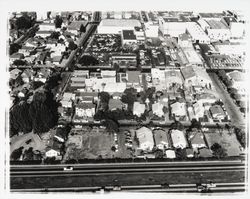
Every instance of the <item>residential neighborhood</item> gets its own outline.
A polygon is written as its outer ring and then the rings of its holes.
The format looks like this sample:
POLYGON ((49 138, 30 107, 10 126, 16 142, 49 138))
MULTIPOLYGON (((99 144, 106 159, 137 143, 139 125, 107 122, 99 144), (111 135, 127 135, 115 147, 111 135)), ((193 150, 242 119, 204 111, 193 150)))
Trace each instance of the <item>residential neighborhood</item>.
POLYGON ((102 12, 82 11, 54 12, 13 12, 9 17, 9 93, 10 97, 9 112, 10 158, 11 164, 36 164, 34 165, 101 163, 156 161, 160 162, 240 160, 247 155, 246 122, 248 111, 247 87, 245 83, 246 73, 244 66, 246 55, 246 20, 240 12, 226 10, 218 13, 202 13, 182 11, 112 11, 102 12))

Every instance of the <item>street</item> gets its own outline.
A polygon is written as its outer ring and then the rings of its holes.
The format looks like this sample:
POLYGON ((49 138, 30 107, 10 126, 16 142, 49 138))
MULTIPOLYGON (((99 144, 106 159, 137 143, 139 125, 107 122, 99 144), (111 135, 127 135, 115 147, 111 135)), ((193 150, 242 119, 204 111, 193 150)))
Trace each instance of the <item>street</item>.
POLYGON ((218 78, 218 76, 214 73, 209 73, 210 76, 213 82, 218 94, 219 94, 220 99, 222 100, 229 115, 230 116, 232 125, 240 126, 244 126, 244 120, 245 120, 242 114, 237 106, 234 102, 229 93, 224 89, 222 84, 218 78))

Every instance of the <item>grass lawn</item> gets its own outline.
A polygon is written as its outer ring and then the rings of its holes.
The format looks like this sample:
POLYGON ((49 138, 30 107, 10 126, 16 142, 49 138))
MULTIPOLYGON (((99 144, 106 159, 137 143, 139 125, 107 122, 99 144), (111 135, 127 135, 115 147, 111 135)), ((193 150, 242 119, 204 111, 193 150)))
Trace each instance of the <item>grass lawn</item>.
POLYGON ((221 134, 216 130, 210 129, 210 131, 206 133, 204 133, 208 144, 209 148, 215 143, 217 143, 221 145, 222 147, 226 149, 228 156, 239 156, 239 155, 241 152, 240 148, 241 146, 236 137, 234 133, 230 134, 229 134, 227 130, 224 130, 221 134))

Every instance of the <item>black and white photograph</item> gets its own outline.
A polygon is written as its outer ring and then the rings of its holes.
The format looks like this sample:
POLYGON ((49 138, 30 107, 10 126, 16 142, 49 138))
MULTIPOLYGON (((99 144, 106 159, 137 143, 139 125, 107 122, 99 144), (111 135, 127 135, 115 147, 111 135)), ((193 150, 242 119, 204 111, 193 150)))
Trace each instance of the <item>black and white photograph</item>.
POLYGON ((89 197, 104 198, 188 198, 205 196, 214 198, 219 196, 241 198, 245 198, 248 194, 249 94, 249 15, 250 3, 246 0, 232 1, 200 1, 196 0, 184 1, 143 0, 109 1, 82 0, 60 1, 23 1, 1 0, 1 7, 1 112, 1 191, 8 198, 52 198, 56 197, 83 198, 89 197))

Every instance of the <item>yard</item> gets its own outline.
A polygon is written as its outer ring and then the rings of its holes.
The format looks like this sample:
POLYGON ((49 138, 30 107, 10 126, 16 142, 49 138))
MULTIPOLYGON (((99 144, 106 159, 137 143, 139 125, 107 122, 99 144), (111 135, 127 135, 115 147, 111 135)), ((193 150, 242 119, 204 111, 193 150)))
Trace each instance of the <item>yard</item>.
POLYGON ((237 139, 235 134, 234 133, 230 133, 226 130, 223 130, 222 133, 219 133, 218 130, 214 129, 210 129, 210 131, 205 133, 204 134, 208 144, 209 148, 215 143, 217 143, 221 145, 222 147, 226 149, 226 152, 228 156, 239 156, 239 155, 241 152, 240 147, 241 149, 241 146, 237 139))
POLYGON ((23 151, 32 147, 34 151, 35 150, 43 151, 44 150, 46 146, 45 145, 37 134, 35 134, 32 132, 26 134, 13 136, 10 140, 10 154, 16 149, 21 148, 19 147, 24 147, 23 151))
POLYGON ((103 129, 98 128, 94 128, 92 129, 88 127, 84 128, 86 129, 76 129, 72 130, 66 143, 66 153, 64 157, 64 160, 75 159, 95 159, 100 158, 105 159, 112 158, 115 152, 112 151, 111 148, 114 144, 114 139, 112 134, 103 129))

